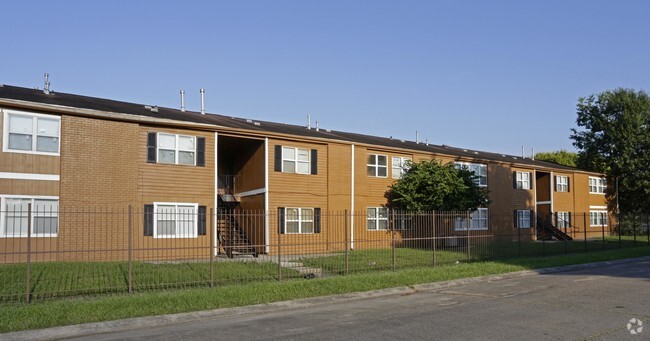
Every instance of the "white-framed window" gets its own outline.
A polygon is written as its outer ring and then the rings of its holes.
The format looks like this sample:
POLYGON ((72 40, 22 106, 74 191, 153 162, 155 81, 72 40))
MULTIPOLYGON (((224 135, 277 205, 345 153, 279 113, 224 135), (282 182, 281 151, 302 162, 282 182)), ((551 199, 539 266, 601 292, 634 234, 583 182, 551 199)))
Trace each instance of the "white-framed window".
POLYGON ((531 182, 531 173, 529 172, 518 172, 520 171, 516 172, 516 189, 532 189, 531 182))
POLYGON ((3 139, 3 152, 10 152, 60 156, 60 116, 40 114, 10 110, 4 110, 3 139))
POLYGON ((559 192, 569 192, 569 180, 568 176, 557 176, 555 177, 556 183, 555 182, 556 191, 559 192))
POLYGON ((310 166, 310 150, 306 149, 290 147, 282 146, 282 172, 291 173, 306 174, 310 174, 311 171, 310 166))
POLYGON ((529 228, 532 226, 532 222, 531 211, 529 210, 517 210, 516 213, 516 219, 517 227, 520 228, 529 228))
POLYGON ((367 230, 388 230, 389 226, 388 221, 389 210, 385 207, 367 207, 367 230))
POLYGON ((154 238, 197 238, 198 234, 198 203, 182 203, 154 202, 154 238))
POLYGON ((569 228, 571 227, 570 220, 570 212, 556 212, 556 224, 558 228, 569 228))
POLYGON ((485 164, 470 163, 462 162, 455 162, 455 166, 459 169, 464 167, 473 172, 477 178, 475 180, 476 184, 482 187, 487 187, 487 165, 485 164))
POLYGON ((589 177, 589 190, 590 194, 605 194, 607 185, 606 183, 606 179, 604 178, 593 177, 589 177))
POLYGON ((285 229, 284 233, 289 234, 310 234, 315 233, 314 224, 314 208, 298 208, 286 207, 285 210, 285 229))
POLYGON ((4 196, 0 196, 0 237, 28 237, 29 218, 28 205, 31 204, 31 237, 56 237, 58 233, 59 202, 58 197, 40 196, 23 196, 8 195, 4 196))
POLYGON ((157 163, 188 165, 196 165, 196 137, 192 136, 164 133, 158 133, 157 144, 157 163))
POLYGON ((600 210, 596 211, 590 211, 590 226, 607 226, 608 222, 608 218, 607 211, 605 210, 600 210))
POLYGON ((393 156, 392 159, 392 178, 398 179, 400 178, 408 171, 410 162, 412 161, 412 159, 408 157, 401 157, 393 156))
POLYGON ((385 155, 373 154, 369 154, 367 158, 367 172, 368 176, 377 177, 383 177, 383 178, 387 177, 387 156, 385 155))
POLYGON ((472 212, 469 216, 469 221, 467 217, 460 217, 456 218, 455 223, 455 230, 467 230, 468 228, 472 230, 488 230, 488 208, 478 208, 477 210, 472 212))

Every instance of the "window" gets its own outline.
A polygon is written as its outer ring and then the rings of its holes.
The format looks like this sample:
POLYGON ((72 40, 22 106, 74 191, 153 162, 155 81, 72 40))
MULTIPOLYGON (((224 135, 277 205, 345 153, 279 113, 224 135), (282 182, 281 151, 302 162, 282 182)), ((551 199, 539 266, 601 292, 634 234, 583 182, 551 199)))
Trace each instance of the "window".
POLYGON ((464 218, 458 217, 455 221, 455 230, 467 230, 468 228, 474 230, 484 230, 488 229, 488 208, 480 208, 471 213, 469 217, 469 222, 468 218, 464 218))
POLYGON ((4 152, 12 152, 27 153, 49 155, 59 155, 60 139, 60 117, 56 116, 14 111, 6 111, 4 117, 3 148, 4 152))
POLYGON ((400 179, 408 170, 409 168, 409 164, 412 160, 411 158, 405 157, 392 157, 392 178, 400 179))
POLYGON ((589 177, 589 190, 590 194, 605 194, 607 185, 606 184, 606 178, 589 177))
POLYGON ((195 165, 196 145, 196 139, 194 136, 190 136, 162 133, 158 133, 158 148, 157 159, 158 163, 190 165, 195 165))
POLYGON ((367 210, 367 230, 386 230, 389 228, 388 223, 388 208, 382 207, 368 207, 367 210))
POLYGON ((387 177, 387 156, 385 155, 369 154, 367 160, 367 172, 368 176, 379 177, 387 177))
POLYGON ((531 221, 531 215, 532 215, 530 210, 517 210, 516 213, 515 219, 516 227, 521 228, 529 228, 532 226, 531 221))
POLYGON ((304 174, 310 174, 310 152, 308 149, 304 149, 282 146, 282 172, 304 174))
POLYGON ((475 180, 476 184, 482 187, 487 187, 487 165, 483 164, 468 163, 460 162, 455 163, 456 168, 460 169, 464 167, 468 170, 474 172, 474 174, 477 178, 475 180))
POLYGON ((197 222, 198 210, 198 204, 192 203, 154 203, 154 212, 155 216, 154 223, 154 238, 196 238, 198 234, 198 226, 197 222))
POLYGON ((570 213, 568 212, 557 212, 556 215, 556 223, 558 228, 569 228, 571 227, 570 220, 570 213))
POLYGON ((590 225, 593 226, 607 226, 608 221, 607 223, 608 218, 607 211, 590 211, 590 225))
POLYGON ((515 172, 515 188, 518 189, 532 189, 531 182, 531 173, 529 172, 515 172))
POLYGON ((0 214, 2 218, 0 222, 0 237, 27 237, 29 224, 28 204, 31 204, 31 235, 35 237, 56 237, 58 232, 58 198, 44 197, 35 198, 11 196, 0 198, 1 205, 0 214))
POLYGON ((557 176, 555 177, 556 181, 556 191, 559 192, 569 192, 569 181, 567 176, 557 176))
POLYGON ((304 234, 315 233, 314 224, 314 208, 285 208, 285 233, 290 234, 304 234))

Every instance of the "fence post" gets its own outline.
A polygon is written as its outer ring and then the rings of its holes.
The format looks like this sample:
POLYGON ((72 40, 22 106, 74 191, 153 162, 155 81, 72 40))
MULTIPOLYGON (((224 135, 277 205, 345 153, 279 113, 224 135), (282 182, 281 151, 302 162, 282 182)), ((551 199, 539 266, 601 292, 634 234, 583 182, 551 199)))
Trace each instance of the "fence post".
POLYGON ((584 244, 585 252, 588 252, 587 235, 587 223, 586 214, 588 213, 583 213, 583 228, 584 240, 584 244))
POLYGON ((470 212, 468 211, 466 212, 467 224, 467 248, 468 262, 471 262, 471 250, 470 252, 471 247, 471 243, 470 239, 471 233, 471 219, 470 212))
POLYGON ((278 264, 278 281, 282 281, 281 257, 281 233, 280 228, 282 223, 281 220, 281 216, 278 211, 277 224, 277 236, 278 264))
POLYGON ((128 290, 129 294, 133 293, 132 276, 132 245, 133 241, 132 210, 132 205, 129 205, 128 208, 128 290))
POLYGON ((521 257, 521 229, 518 225, 518 219, 519 217, 517 215, 517 224, 515 224, 516 229, 517 227, 518 243, 518 256, 521 257))
POLYGON ((209 240, 210 246, 209 250, 210 260, 210 287, 213 288, 214 286, 214 267, 213 269, 214 261, 214 242, 216 234, 215 231, 215 223, 214 208, 210 208, 210 209, 211 233, 207 235, 209 235, 209 240))
POLYGON ((436 225, 437 225, 436 214, 434 210, 432 214, 433 228, 433 248, 432 246, 433 252, 433 265, 435 268, 436 264, 436 246, 437 242, 436 225))
MULTIPOLYGON (((348 255, 349 250, 348 239, 348 211, 347 208, 344 212, 344 242, 345 246, 344 265, 344 272, 347 276, 349 268, 348 258, 349 254, 348 255)), ((349 219, 353 219, 351 215, 349 219)))
MULTIPOLYGON (((602 249, 604 250, 606 249, 605 240, 605 230, 604 219, 603 221, 601 216, 601 220, 602 238, 602 249)), ((620 227, 619 230, 620 232, 620 227)))
POLYGON ((617 227, 618 233, 618 242, 619 250, 622 246, 622 240, 621 231, 621 227, 623 220, 622 215, 619 215, 618 228, 617 227))
POLYGON ((394 209, 393 209, 390 216, 391 216, 390 222, 391 244, 391 258, 392 256, 391 263, 392 271, 395 271, 396 269, 395 247, 395 243, 394 236, 395 238, 394 229, 394 209))
MULTIPOLYGON (((568 253, 568 244, 567 246, 568 239, 566 238, 564 238, 564 243, 565 255, 569 254, 568 253)), ((569 221, 564 221, 563 223, 564 229, 564 233, 568 236, 567 231, 567 226, 570 222, 569 221)), ((557 225, 559 214, 557 211, 555 214, 556 215, 555 222, 557 225)))
POLYGON ((649 247, 650 245, 650 215, 646 214, 646 227, 647 243, 649 247))
POLYGON ((632 223, 633 228, 634 244, 633 246, 636 247, 637 241, 636 223, 636 213, 633 218, 633 225, 632 223))
POLYGON ((31 240, 32 218, 32 204, 28 203, 27 207, 28 213, 27 211, 28 216, 27 243, 27 257, 26 262, 27 260, 26 277, 26 303, 30 305, 31 287, 31 240))

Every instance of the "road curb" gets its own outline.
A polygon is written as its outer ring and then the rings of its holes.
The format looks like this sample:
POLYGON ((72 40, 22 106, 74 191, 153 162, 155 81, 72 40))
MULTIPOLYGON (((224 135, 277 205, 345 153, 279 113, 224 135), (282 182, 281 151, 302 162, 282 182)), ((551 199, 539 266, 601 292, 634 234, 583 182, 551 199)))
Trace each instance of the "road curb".
POLYGON ((255 314, 294 309, 304 309, 319 304, 343 301, 374 298, 387 296, 411 294, 419 292, 435 291, 461 285, 467 284, 498 281, 502 280, 586 269, 614 265, 646 261, 650 261, 650 256, 598 262, 520 271, 496 275, 492 275, 421 284, 412 286, 391 288, 372 291, 317 297, 232 308, 224 308, 206 311, 172 314, 83 324, 0 334, 0 340, 54 340, 144 328, 149 328, 198 320, 215 319, 251 314, 255 314))

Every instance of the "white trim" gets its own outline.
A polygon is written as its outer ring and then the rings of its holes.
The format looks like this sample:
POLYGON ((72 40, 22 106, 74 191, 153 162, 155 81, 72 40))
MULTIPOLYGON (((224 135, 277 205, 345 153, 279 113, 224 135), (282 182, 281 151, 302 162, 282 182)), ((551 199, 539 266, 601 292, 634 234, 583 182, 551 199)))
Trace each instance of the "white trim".
POLYGON ((605 195, 607 191, 607 182, 606 178, 602 177, 599 177, 589 176, 589 184, 588 182, 589 188, 589 194, 592 194, 605 195), (597 180, 595 185, 597 192, 592 192, 591 189, 592 185, 591 184, 591 180, 597 180), (603 187, 602 185, 601 187, 600 181, 601 179, 604 183, 603 187), (602 187, 603 192, 598 192, 602 187))
POLYGON ((189 239, 198 238, 198 211, 199 203, 190 203, 168 202, 153 202, 154 207, 153 232, 153 237, 156 239, 189 239), (176 234, 173 236, 159 236, 157 232, 158 212, 158 205, 167 206, 175 206, 176 210, 175 209, 174 215, 178 214, 177 210, 179 206, 193 206, 194 208, 195 219, 194 220, 194 225, 192 229, 191 234, 183 236, 179 236, 176 234))
POLYGON ((214 226, 214 230, 212 231, 215 248, 214 247, 213 254, 216 256, 220 247, 218 238, 217 233, 218 205, 218 132, 215 131, 214 134, 214 210, 212 219, 214 220, 211 226, 214 226))
MULTIPOLYGON (((355 208, 355 146, 353 143, 351 146, 351 209, 350 216, 353 217, 355 208)), ((350 218, 350 248, 354 250, 354 218, 350 218)))
POLYGON ((489 208, 482 207, 468 214, 469 222, 466 218, 456 217, 454 224, 454 231, 482 231, 489 230, 490 219, 489 218, 489 208), (486 222, 486 227, 472 227, 471 225, 473 217, 471 216, 475 213, 480 211, 484 211, 486 216, 485 218, 486 222), (460 222, 462 224, 466 222, 468 227, 464 228, 465 227, 458 227, 456 222, 460 222))
POLYGON ((366 174, 367 174, 367 168, 372 166, 375 170, 375 175, 367 175, 368 177, 384 178, 388 178, 388 174, 389 164, 388 166, 389 159, 388 155, 382 154, 378 154, 370 152, 368 152, 366 156, 366 174), (373 164, 369 164, 367 159, 370 155, 375 156, 375 163, 373 164), (386 159, 386 164, 384 165, 380 165, 379 162, 379 157, 382 156, 386 159), (386 175, 382 176, 379 175, 379 169, 382 168, 382 167, 386 169, 386 175))
POLYGON ((412 157, 404 156, 391 156, 391 178, 396 179, 400 179, 404 173, 409 170, 403 164, 407 161, 413 162, 412 157), (395 163, 395 159, 398 159, 398 165, 396 168, 395 163), (395 169, 398 169, 398 174, 395 174, 395 169))
MULTIPOLYGON (((269 218, 269 196, 268 191, 265 194, 264 203, 264 207, 265 213, 264 222, 265 226, 264 235, 265 253, 269 253, 269 218)), ((269 189, 269 147, 268 149, 269 143, 269 139, 265 137, 264 141, 265 155, 264 169, 264 173, 265 189, 269 189)))
MULTIPOLYGON (((6 215, 5 202, 7 198, 12 199, 19 199, 44 200, 57 200, 57 205, 59 200, 60 200, 58 196, 19 195, 6 195, 0 194, 0 239, 7 238, 27 238, 27 235, 15 235, 7 236, 5 229, 5 217, 6 215)), ((57 233, 51 234, 37 234, 33 232, 31 234, 31 238, 49 238, 58 237, 59 226, 57 222, 57 233)), ((31 225, 33 230, 34 227, 33 220, 31 225)), ((57 220, 58 220, 59 209, 57 211, 57 220)), ((32 214, 32 221, 34 217, 34 214, 32 214)))
POLYGON ((257 189, 233 194, 236 196, 243 197, 244 197, 256 195, 264 193, 266 193, 266 188, 259 188, 257 189))
POLYGON ((542 205, 551 204, 552 206, 552 201, 538 201, 537 200, 536 205, 542 205))
MULTIPOLYGON (((0 109, 3 112, 2 151, 7 153, 11 153, 32 154, 37 155, 60 156, 61 146, 61 116, 57 115, 50 115, 16 110, 0 109), (58 146, 56 153, 50 152, 35 151, 37 141, 33 137, 39 135, 33 130, 32 132, 32 150, 17 150, 8 148, 9 126, 8 115, 13 114, 51 119, 56 119, 58 122, 58 134, 57 139, 58 146)), ((38 123, 33 123, 34 127, 38 123)))
POLYGON ((170 133, 164 132, 157 132, 156 141, 156 164, 168 164, 190 166, 196 166, 198 150, 197 152, 197 144, 198 136, 179 134, 170 133), (174 151, 174 163, 160 162, 159 152, 161 149, 169 151, 173 149, 159 147, 161 135, 173 136, 175 140, 174 144, 175 144, 173 151, 174 151), (181 137, 191 138, 193 141, 193 150, 181 149, 179 145, 181 137), (193 163, 191 164, 180 163, 179 161, 181 152, 193 152, 193 163))
POLYGON ((284 234, 306 235, 307 234, 316 234, 316 224, 315 215, 316 209, 312 207, 284 207, 284 234), (287 210, 298 210, 297 219, 290 222, 298 222, 298 232, 287 232, 287 223, 290 221, 287 219, 288 215, 287 210), (302 228, 303 223, 312 223, 312 227, 313 231, 311 232, 303 232, 303 226, 302 228), (312 220, 303 220, 303 211, 310 210, 312 213, 312 220))
POLYGON ((287 173, 292 173, 306 175, 310 175, 311 173, 312 162, 311 157, 311 150, 307 148, 294 147, 288 146, 282 146, 281 150, 282 172, 287 173), (294 159, 286 159, 284 153, 284 149, 294 149, 294 159), (285 171, 284 166, 285 161, 292 162, 294 163, 294 171, 292 172, 285 171), (308 159, 308 161, 298 161, 298 155, 299 151, 306 151, 308 159), (299 164, 303 164, 307 162, 308 168, 306 172, 299 171, 299 164))
POLYGON ((609 207, 605 206, 591 206, 590 204, 589 208, 592 209, 606 209, 609 207))
POLYGON ((59 181, 61 177, 57 174, 47 174, 25 173, 1 172, 0 173, 0 179, 7 179, 28 180, 32 180, 53 181, 59 181))
POLYGON ((388 208, 384 207, 375 206, 373 207, 366 207, 366 231, 374 232, 378 232, 382 231, 385 232, 390 230, 389 221, 389 216, 390 212, 388 208), (386 228, 383 229, 379 228, 379 221, 386 221, 386 228), (368 217, 368 210, 374 209, 375 213, 372 218, 368 217), (386 218, 380 218, 380 210, 385 210, 386 214, 386 218), (375 229, 369 229, 369 221, 373 221, 375 224, 375 229))
POLYGON ((550 186, 549 190, 550 198, 550 212, 554 212, 554 194, 555 178, 554 174, 551 170, 550 175, 550 186))
MULTIPOLYGON (((481 179, 480 175, 477 175, 477 179, 475 180, 478 180, 477 185, 480 187, 484 188, 488 187, 488 164, 476 162, 455 161, 454 164, 456 168, 463 167, 467 168, 467 170, 472 171, 470 166, 474 166, 485 167, 485 185, 480 184, 480 179, 481 179)), ((473 171, 475 175, 476 175, 476 171, 473 171)))

